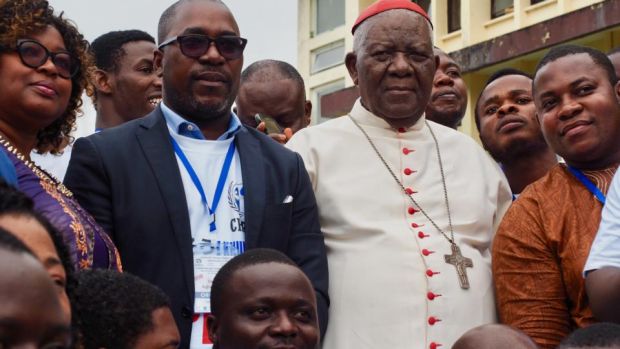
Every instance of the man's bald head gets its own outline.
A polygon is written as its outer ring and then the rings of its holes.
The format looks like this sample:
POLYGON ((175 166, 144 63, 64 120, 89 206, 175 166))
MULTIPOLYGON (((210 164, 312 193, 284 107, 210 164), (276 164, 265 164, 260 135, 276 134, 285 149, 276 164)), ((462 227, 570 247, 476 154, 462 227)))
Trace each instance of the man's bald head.
POLYGON ((272 81, 285 80, 289 79, 293 81, 305 92, 305 87, 304 80, 296 69, 291 65, 285 62, 276 60, 267 59, 255 62, 248 66, 241 74, 241 84, 248 82, 259 83, 263 83, 272 81))
POLYGON ((612 323, 598 323, 576 330, 562 340, 557 349, 615 349, 620 348, 620 325, 612 323))
POLYGON ((537 346, 533 340, 521 331, 505 325, 495 324, 490 324, 477 327, 468 331, 456 341, 451 349, 537 349, 537 346))
POLYGON ((182 4, 195 1, 200 1, 215 2, 220 4, 226 7, 225 3, 220 0, 179 0, 171 5, 164 11, 160 17, 158 25, 158 44, 160 44, 167 39, 167 36, 170 30, 171 25, 173 22, 176 15, 178 9, 182 4))
POLYGON ((303 79, 296 69, 288 63, 275 60, 261 60, 250 65, 242 72, 240 86, 236 101, 236 107, 235 111, 244 125, 252 128, 257 126, 254 116, 258 114, 271 117, 283 128, 290 128, 293 134, 310 124, 312 105, 310 101, 306 100, 305 87, 303 79))

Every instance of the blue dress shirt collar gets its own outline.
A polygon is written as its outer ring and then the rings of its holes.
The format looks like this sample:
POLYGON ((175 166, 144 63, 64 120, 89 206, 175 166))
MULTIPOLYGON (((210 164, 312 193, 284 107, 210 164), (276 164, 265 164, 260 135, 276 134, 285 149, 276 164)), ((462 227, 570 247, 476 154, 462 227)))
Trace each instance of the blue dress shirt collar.
MULTIPOLYGON (((160 106, 165 119, 168 126, 178 134, 184 136, 196 139, 205 140, 204 136, 197 125, 188 121, 161 102, 160 106)), ((241 128, 241 123, 239 118, 231 111, 231 117, 228 129, 216 140, 225 140, 234 137, 241 128)))

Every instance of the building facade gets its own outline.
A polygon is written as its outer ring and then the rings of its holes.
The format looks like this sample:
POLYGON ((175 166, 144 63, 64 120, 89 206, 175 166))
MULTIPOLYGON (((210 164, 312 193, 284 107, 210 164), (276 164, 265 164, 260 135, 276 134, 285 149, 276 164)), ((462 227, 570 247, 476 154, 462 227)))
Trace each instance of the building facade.
MULTIPOLYGON (((620 0, 433 0, 429 1, 416 1, 428 10, 434 25, 434 44, 447 52, 461 65, 464 79, 469 87, 468 109, 460 130, 477 139, 478 135, 473 117, 473 106, 487 78, 496 70, 510 66, 532 73, 538 61, 550 47, 565 43, 574 43, 593 47, 605 52, 620 45, 620 0)), ((330 118, 347 114, 358 94, 344 65, 344 55, 352 49, 353 40, 350 30, 359 13, 373 2, 372 0, 298 0, 298 20, 299 70, 306 82, 307 92, 314 105, 313 123, 318 123, 330 118)))

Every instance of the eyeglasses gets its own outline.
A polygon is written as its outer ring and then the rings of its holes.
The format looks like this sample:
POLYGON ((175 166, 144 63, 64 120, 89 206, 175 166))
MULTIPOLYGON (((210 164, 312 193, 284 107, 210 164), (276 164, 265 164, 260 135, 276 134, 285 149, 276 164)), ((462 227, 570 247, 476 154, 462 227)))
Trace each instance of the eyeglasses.
POLYGON ((175 36, 165 41, 158 46, 160 50, 164 47, 175 42, 175 41, 179 43, 180 49, 185 56, 196 59, 204 55, 208 50, 212 42, 214 43, 220 55, 229 60, 237 59, 241 57, 247 43, 247 39, 235 36, 220 36, 216 38, 212 38, 205 35, 195 34, 189 34, 191 35, 175 36))
POLYGON ((50 57, 56 68, 59 76, 66 79, 69 79, 76 75, 79 70, 79 65, 77 60, 69 53, 65 51, 51 52, 39 42, 32 40, 18 40, 17 46, 16 50, 23 64, 31 68, 36 69, 45 64, 50 57))

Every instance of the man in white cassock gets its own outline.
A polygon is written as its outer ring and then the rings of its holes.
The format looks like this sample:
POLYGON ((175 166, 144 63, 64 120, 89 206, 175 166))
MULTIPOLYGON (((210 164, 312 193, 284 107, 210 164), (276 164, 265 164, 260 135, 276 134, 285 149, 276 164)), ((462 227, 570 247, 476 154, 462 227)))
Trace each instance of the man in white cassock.
POLYGON ((430 96, 433 78, 438 59, 433 55, 432 28, 425 12, 409 0, 380 0, 362 13, 353 28, 354 50, 346 56, 346 66, 361 95, 349 115, 298 132, 286 145, 302 156, 311 179, 319 208, 320 220, 327 248, 329 268, 330 318, 323 349, 373 348, 448 349, 466 330, 497 321, 491 272, 490 246, 497 226, 511 202, 509 186, 499 168, 473 140, 463 134, 425 119, 424 111, 430 96))

